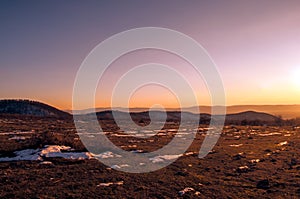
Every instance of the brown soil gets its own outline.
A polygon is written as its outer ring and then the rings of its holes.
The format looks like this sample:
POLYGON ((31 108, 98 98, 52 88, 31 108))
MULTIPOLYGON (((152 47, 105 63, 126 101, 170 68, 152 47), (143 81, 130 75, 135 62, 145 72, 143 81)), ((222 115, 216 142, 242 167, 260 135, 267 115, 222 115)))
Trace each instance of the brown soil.
MULTIPOLYGON (((300 129, 293 127, 225 126, 223 133, 213 151, 203 159, 198 159, 198 152, 204 137, 203 132, 199 132, 194 142, 187 152, 194 152, 194 154, 180 157, 177 161, 165 168, 154 172, 141 174, 131 174, 118 171, 109 168, 97 160, 69 160, 58 158, 48 158, 54 164, 44 165, 37 161, 0 162, 0 198, 7 198, 135 198, 250 198, 300 198, 300 129), (120 183, 107 186, 100 185, 107 182, 120 183), (188 187, 192 188, 183 195, 181 191, 188 187), (272 135, 275 131, 282 134, 272 135), (286 141, 288 143, 279 145, 286 141)), ((0 118, 0 154, 4 156, 12 151, 30 148, 38 148, 48 144, 58 144, 70 146, 78 150, 84 150, 84 147, 79 140, 71 120, 59 120, 52 118, 22 117, 12 116, 0 118), (21 136, 26 136, 25 140, 8 139, 13 135, 1 133, 14 132, 21 136)), ((160 148, 171 140, 172 136, 155 137, 144 140, 130 138, 130 144, 135 144, 134 149, 140 149, 146 151, 150 151, 160 148), (156 141, 149 143, 148 139, 156 139, 156 141)), ((113 142, 120 146, 128 144, 128 138, 112 136, 113 132, 108 135, 113 142)), ((117 130, 110 122, 100 121, 109 129, 117 130)), ((176 128, 177 124, 171 123, 164 128, 176 128)), ((122 147, 126 150, 133 150, 133 147, 122 147)))

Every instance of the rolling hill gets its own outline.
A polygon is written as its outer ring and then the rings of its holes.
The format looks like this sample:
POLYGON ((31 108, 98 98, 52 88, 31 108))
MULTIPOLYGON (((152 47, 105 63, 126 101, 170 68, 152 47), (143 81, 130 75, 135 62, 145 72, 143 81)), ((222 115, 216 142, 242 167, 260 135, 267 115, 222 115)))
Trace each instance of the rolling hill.
MULTIPOLYGON (((270 124, 277 124, 280 118, 267 113, 251 111, 244 112, 233 114, 226 114, 226 124, 251 124, 255 125, 270 124)), ((135 121, 149 121, 150 119, 149 115, 151 114, 154 120, 164 121, 164 112, 158 111, 144 111, 142 112, 131 112, 130 114, 131 118, 135 121)), ((184 114, 184 117, 188 120, 195 120, 199 119, 199 114, 196 114, 188 112, 182 112, 182 113, 175 111, 166 111, 167 117, 167 121, 180 121, 181 114, 184 114)), ((118 114, 118 118, 122 120, 129 119, 126 117, 128 113, 119 111, 106 110, 108 111, 101 111, 96 113, 98 119, 103 120, 114 120, 114 114, 118 114)), ((208 124, 212 117, 216 121, 220 120, 222 115, 216 115, 212 116, 209 114, 200 114, 200 124, 208 124)), ((94 113, 89 113, 85 116, 89 116, 94 113)))
POLYGON ((0 114, 10 114, 27 115, 31 116, 48 117, 56 117, 63 118, 72 116, 70 114, 53 107, 43 103, 35 101, 25 100, 13 100, 7 99, 5 100, 0 100, 0 114))
MULTIPOLYGON (((236 105, 232 106, 227 106, 226 108, 227 114, 233 114, 250 111, 261 112, 262 112, 277 116, 282 116, 282 118, 287 119, 291 119, 295 118, 300 117, 300 105, 236 105)), ((192 107, 186 107, 182 108, 183 113, 184 112, 188 112, 196 114, 201 113, 211 114, 211 106, 194 106, 192 107)), ((120 107, 111 108, 109 107, 104 107, 102 108, 96 108, 95 110, 96 112, 100 112, 113 109, 113 110, 126 112, 127 110, 126 108, 120 107)), ((94 111, 94 109, 85 109, 83 110, 73 110, 74 115, 75 114, 85 114, 90 113, 94 111)), ((150 110, 148 109, 150 108, 146 108, 140 107, 142 108, 130 108, 130 112, 142 112, 150 110)), ((175 111, 180 111, 180 109, 178 108, 167 108, 165 109, 169 112, 175 111)), ((156 109, 154 110, 161 111, 163 110, 162 109, 156 109)), ((72 111, 68 110, 66 110, 67 112, 72 113, 72 111)), ((219 106, 215 108, 218 110, 219 106)))
MULTIPOLYGON (((46 104, 39 102, 27 100, 0 100, 0 114, 13 114, 34 116, 45 117, 49 117, 70 118, 72 114, 65 112, 46 104)), ((247 123, 256 124, 274 124, 280 120, 280 118, 268 113, 252 111, 243 111, 245 112, 234 113, 226 115, 226 124, 238 124, 247 123)), ((164 121, 165 117, 165 113, 159 110, 143 111, 139 111, 142 109, 130 109, 130 113, 131 117, 134 121, 149 121, 150 119, 149 115, 150 113, 155 120, 160 121, 164 121)), ((167 121, 180 121, 181 115, 184 114, 184 117, 190 120, 195 119, 199 119, 199 113, 195 113, 187 111, 178 112, 172 109, 167 109, 167 121)), ((120 119, 128 119, 126 111, 113 110, 97 111, 96 113, 99 120, 114 120, 114 114, 118 114, 120 119)), ((201 113, 200 116, 201 120, 199 121, 202 123, 208 124, 211 118, 218 121, 221 115, 214 115, 213 117, 208 113, 201 113)), ((79 114, 83 116, 86 115, 90 115, 93 113, 89 113, 85 114, 79 114)))

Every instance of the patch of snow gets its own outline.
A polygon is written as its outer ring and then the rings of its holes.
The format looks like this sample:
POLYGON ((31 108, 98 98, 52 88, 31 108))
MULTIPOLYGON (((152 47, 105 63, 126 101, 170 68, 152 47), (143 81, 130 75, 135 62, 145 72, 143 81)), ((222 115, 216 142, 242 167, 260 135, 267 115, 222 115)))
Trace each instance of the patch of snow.
POLYGON ((138 134, 134 134, 135 137, 144 137, 145 135, 140 133, 138 134))
POLYGON ((121 137, 131 137, 132 135, 118 134, 113 134, 110 136, 121 137))
POLYGON ((277 145, 280 146, 287 145, 289 143, 286 141, 282 142, 281 142, 277 145))
POLYGON ((180 196, 182 196, 186 193, 188 192, 195 191, 194 188, 188 187, 187 187, 182 190, 178 192, 180 196))
POLYGON ((175 134, 178 135, 188 135, 192 133, 187 132, 179 132, 175 134))
POLYGON ((107 151, 99 154, 92 154, 93 156, 99 158, 103 159, 110 158, 123 157, 120 155, 112 153, 114 152, 107 151))
POLYGON ((20 132, 22 131, 18 132, 8 132, 0 133, 0 135, 19 135, 28 134, 32 134, 35 132, 33 131, 28 131, 20 132))
POLYGON ((232 147, 239 147, 243 145, 244 144, 232 144, 228 146, 232 147))
POLYGON ((195 194, 197 196, 199 196, 201 193, 198 191, 196 191, 195 194))
POLYGON ((278 132, 274 132, 272 133, 267 133, 257 134, 260 136, 269 136, 276 135, 280 135, 282 134, 278 132))
POLYGON ((153 163, 158 163, 163 162, 167 160, 171 160, 176 159, 182 156, 182 154, 178 154, 180 155, 170 155, 156 156, 152 158, 149 158, 149 160, 153 163))
POLYGON ((137 153, 143 153, 145 151, 141 150, 133 150, 130 152, 137 153))
POLYGON ((112 165, 111 168, 115 169, 119 169, 125 167, 129 167, 129 165, 127 164, 122 164, 120 165, 112 165))
POLYGON ((249 169, 249 167, 247 166, 242 166, 238 167, 238 170, 241 171, 248 171, 249 169))
POLYGON ((123 185, 124 183, 124 181, 120 181, 113 184, 119 185, 123 185))
POLYGON ((151 137, 156 135, 156 133, 149 133, 145 134, 147 137, 151 137))
POLYGON ((93 135, 86 135, 86 137, 92 138, 96 137, 93 135))
POLYGON ((4 157, 0 158, 0 162, 7 161, 11 161, 30 160, 43 160, 43 158, 60 157, 67 159, 89 159, 93 157, 90 153, 86 152, 72 152, 72 148, 67 146, 51 145, 46 145, 44 148, 40 149, 28 149, 17 151, 14 152, 15 157, 4 157), (62 152, 66 150, 67 152, 62 152))
POLYGON ((9 161, 13 161, 30 160, 41 160, 43 159, 39 156, 38 151, 39 153, 39 149, 24 149, 26 150, 16 151, 14 153, 15 157, 4 157, 0 158, 0 162, 9 161))
POLYGON ((138 132, 136 131, 126 131, 123 133, 130 134, 136 134, 138 132))
POLYGON ((29 137, 21 136, 14 136, 8 139, 9 140, 15 140, 19 141, 20 140, 24 140, 28 138, 29 137))
POLYGON ((91 153, 85 152, 68 152, 64 153, 58 152, 50 152, 52 153, 48 153, 45 157, 53 158, 54 157, 60 157, 66 159, 76 159, 80 160, 85 159, 89 159, 93 157, 89 154, 91 153))
POLYGON ((107 187, 111 185, 123 185, 124 183, 124 181, 120 181, 116 182, 111 182, 105 183, 101 183, 98 185, 96 186, 103 186, 107 187))
POLYGON ((59 157, 67 159, 89 159, 92 157, 90 153, 84 152, 71 152, 72 150, 72 148, 67 146, 51 145, 49 146, 45 146, 45 148, 41 150, 40 155, 42 157, 52 158, 55 157, 59 157), (67 152, 61 152, 63 151, 69 151, 67 152))
POLYGON ((249 171, 250 170, 248 166, 241 166, 237 168, 236 171, 240 173, 245 173, 249 171))
POLYGON ((187 155, 186 156, 195 154, 195 152, 187 152, 183 155, 187 155))
POLYGON ((54 164, 50 161, 42 161, 44 162, 40 162, 40 164, 45 165, 50 165, 54 164))
POLYGON ((142 130, 139 132, 148 134, 150 133, 151 135, 153 132, 153 130, 142 130))
POLYGON ((256 163, 260 162, 260 159, 253 159, 249 161, 252 163, 256 163))
POLYGON ((53 152, 69 151, 71 150, 71 147, 67 146, 53 145, 44 145, 46 146, 42 149, 41 154, 42 155, 46 155, 53 152))

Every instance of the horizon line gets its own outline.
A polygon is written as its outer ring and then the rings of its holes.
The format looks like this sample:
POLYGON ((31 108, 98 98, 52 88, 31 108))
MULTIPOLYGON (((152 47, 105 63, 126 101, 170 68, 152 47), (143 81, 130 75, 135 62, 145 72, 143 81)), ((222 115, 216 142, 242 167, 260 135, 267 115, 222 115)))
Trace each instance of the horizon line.
MULTIPOLYGON (((179 107, 170 107, 152 108, 155 109, 174 109, 189 108, 202 107, 200 106, 209 107, 226 107, 243 106, 300 106, 300 104, 238 104, 234 105, 197 105, 193 106, 179 107)), ((80 110, 97 109, 113 109, 118 108, 139 109, 149 109, 152 107, 145 107, 147 106, 141 107, 128 107, 118 106, 114 107, 104 106, 102 107, 87 108, 79 109, 76 110, 80 110)), ((71 109, 63 109, 66 110, 73 110, 71 109)))
MULTIPOLYGON (((244 106, 300 106, 300 102, 299 104, 285 104, 281 103, 279 104, 242 104, 216 105, 195 105, 180 107, 171 107, 153 108, 156 109, 175 109, 186 108, 203 107, 225 107, 244 106)), ((0 102, 2 100, 26 100, 39 102, 47 104, 59 109, 64 110, 74 110, 71 108, 59 108, 59 106, 52 104, 43 100, 34 99, 30 98, 0 98, 0 102)), ((114 107, 106 106, 100 106, 92 108, 94 107, 92 107, 79 109, 76 110, 98 109, 100 108, 104 109, 109 108, 107 109, 118 108, 124 108, 135 109, 139 108, 142 109, 142 108, 146 109, 150 109, 152 107, 142 106, 129 107, 123 106, 118 106, 114 107)))

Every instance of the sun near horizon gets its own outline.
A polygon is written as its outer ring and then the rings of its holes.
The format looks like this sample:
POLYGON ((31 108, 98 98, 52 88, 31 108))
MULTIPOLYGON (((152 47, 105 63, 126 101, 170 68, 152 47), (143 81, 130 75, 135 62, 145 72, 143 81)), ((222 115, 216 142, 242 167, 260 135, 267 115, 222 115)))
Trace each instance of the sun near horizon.
MULTIPOLYGON (((30 6, 24 2, 19 4, 17 13, 13 3, 6 1, 0 8, 2 14, 1 21, 0 80, 0 99, 14 98, 21 99, 26 98, 44 102, 64 110, 72 108, 72 91, 77 72, 84 59, 93 48, 108 37, 131 28, 140 27, 163 27, 179 31, 191 37, 203 46, 215 63, 223 82, 226 95, 226 105, 257 105, 300 104, 300 60, 299 56, 300 48, 300 4, 296 2, 278 2, 269 7, 269 2, 260 2, 259 8, 255 2, 236 3, 229 7, 225 2, 214 3, 210 2, 179 2, 172 4, 160 2, 150 3, 146 10, 141 8, 141 4, 119 4, 113 5, 120 15, 107 11, 112 5, 108 2, 97 2, 94 6, 77 2, 70 6, 61 2, 56 7, 50 2, 36 2, 34 7, 30 6), (183 8, 190 11, 181 16, 178 8, 183 8), (236 18, 236 10, 243 14, 236 18), (160 4, 160 10, 156 9, 156 3, 160 4)), ((160 52, 155 52, 148 54, 144 52, 135 52, 120 60, 109 72, 101 90, 97 90, 95 98, 96 102, 95 107, 111 107, 111 101, 110 96, 112 84, 125 67, 148 62, 154 59, 158 62, 181 68, 193 83, 198 104, 189 104, 188 101, 181 106, 211 105, 210 95, 204 84, 198 84, 193 75, 182 60, 160 52)), ((144 88, 132 96, 130 100, 120 102, 118 106, 141 107, 149 107, 155 104, 161 104, 167 108, 173 108, 178 106, 178 101, 170 92, 144 88)), ((81 109, 91 108, 83 104, 81 109)))

